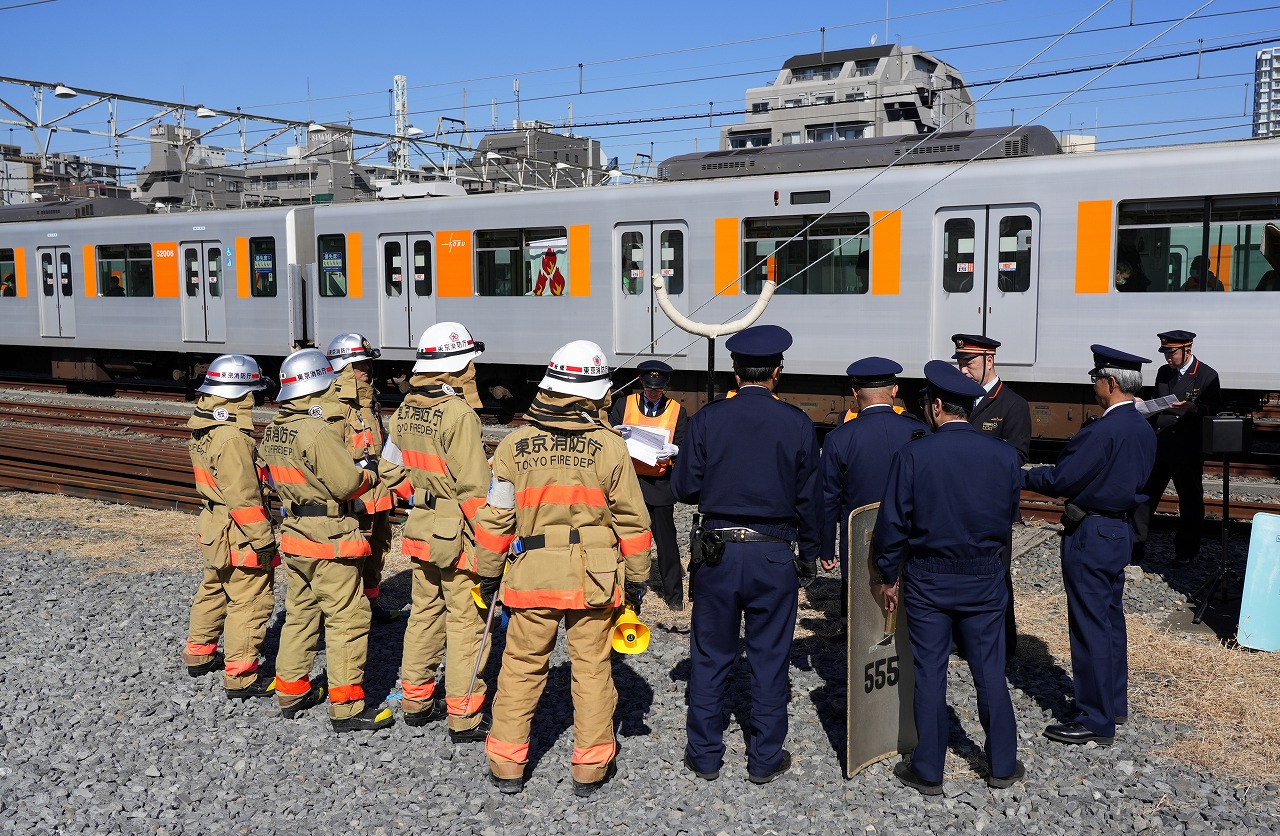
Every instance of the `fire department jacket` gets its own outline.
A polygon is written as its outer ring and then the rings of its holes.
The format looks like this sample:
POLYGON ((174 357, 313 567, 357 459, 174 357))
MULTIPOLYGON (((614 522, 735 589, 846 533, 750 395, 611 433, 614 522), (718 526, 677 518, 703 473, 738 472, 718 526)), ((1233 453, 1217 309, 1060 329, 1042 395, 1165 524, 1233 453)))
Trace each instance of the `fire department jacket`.
MULTIPOLYGON (((345 410, 344 421, 344 438, 353 460, 358 463, 364 462, 364 467, 376 471, 384 442, 384 431, 375 391, 371 385, 359 383, 355 380, 353 367, 349 364, 342 369, 335 387, 335 394, 345 410)), ((392 501, 390 493, 384 485, 378 484, 361 496, 364 512, 370 514, 391 509, 392 501)))
POLYGON ((280 550, 286 554, 321 559, 367 557, 371 552, 367 538, 362 534, 348 501, 362 496, 376 481, 376 475, 355 465, 344 443, 342 422, 343 408, 332 395, 330 390, 283 403, 277 416, 264 430, 260 454, 267 465, 285 514, 281 530, 280 550))
POLYGON ((256 450, 252 436, 252 395, 233 400, 213 395, 202 395, 187 426, 193 431, 188 445, 197 489, 204 501, 198 524, 203 556, 208 566, 222 568, 228 566, 260 568, 257 551, 274 549, 275 537, 265 508, 256 461, 256 450))
POLYGON ((503 557, 509 547, 519 551, 505 573, 502 603, 514 608, 584 609, 621 606, 624 581, 646 582, 649 578, 652 537, 649 518, 624 441, 615 432, 601 425, 592 406, 581 400, 541 392, 526 414, 534 423, 515 431, 501 442, 493 456, 493 477, 487 503, 481 507, 475 521, 476 545, 481 561, 503 557))
POLYGON ((445 390, 433 376, 413 376, 411 390, 392 417, 387 448, 378 469, 390 492, 413 504, 405 526, 402 553, 430 563, 440 568, 460 568, 488 577, 500 576, 507 542, 492 537, 485 561, 478 560, 473 524, 479 509, 485 504, 490 475, 482 440, 480 418, 455 390, 445 390))

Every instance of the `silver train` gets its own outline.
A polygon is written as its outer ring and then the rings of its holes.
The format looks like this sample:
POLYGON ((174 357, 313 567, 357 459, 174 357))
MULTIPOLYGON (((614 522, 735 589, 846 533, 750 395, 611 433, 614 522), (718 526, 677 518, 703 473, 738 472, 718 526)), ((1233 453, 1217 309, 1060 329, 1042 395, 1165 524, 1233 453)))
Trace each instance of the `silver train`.
POLYGON ((1033 402, 1037 435, 1068 437, 1084 418, 1092 341, 1155 357, 1156 331, 1187 328, 1228 389, 1243 393, 1280 388, 1266 352, 1280 314, 1280 284, 1280 139, 1062 155, 1044 128, 1017 134, 989 130, 903 143, 840 143, 790 156, 778 148, 691 155, 666 161, 669 181, 587 189, 182 214, 38 219, 0 223, 0 342, 30 370, 94 380, 146 361, 176 378, 194 379, 200 363, 227 351, 250 353, 269 364, 300 344, 325 345, 337 332, 360 331, 382 347, 384 361, 408 365, 421 330, 438 320, 459 320, 487 343, 487 372, 524 387, 554 350, 571 338, 592 339, 611 351, 619 367, 657 355, 677 369, 676 387, 691 407, 705 396, 706 342, 674 329, 653 298, 652 275, 662 275, 676 308, 697 321, 720 322, 740 317, 770 275, 781 285, 760 321, 786 326, 797 338, 786 358, 784 396, 822 422, 835 423, 848 405, 843 370, 852 359, 871 354, 893 357, 914 373, 930 358, 950 356, 953 332, 984 333, 1001 341, 999 372, 1033 402))

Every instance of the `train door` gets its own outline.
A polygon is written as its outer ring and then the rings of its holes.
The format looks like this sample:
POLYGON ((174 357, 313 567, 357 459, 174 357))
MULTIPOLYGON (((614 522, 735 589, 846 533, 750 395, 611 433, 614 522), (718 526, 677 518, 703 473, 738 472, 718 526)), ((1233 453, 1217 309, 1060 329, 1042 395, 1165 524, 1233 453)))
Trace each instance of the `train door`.
POLYGON ((417 339, 425 329, 436 321, 433 285, 434 266, 432 237, 429 233, 384 234, 378 237, 379 268, 382 290, 380 298, 381 347, 416 349, 417 339))
POLYGON ((41 327, 41 335, 45 337, 74 337, 76 332, 74 304, 75 299, 71 251, 69 247, 43 247, 37 249, 40 278, 39 306, 41 327))
POLYGON ((670 301, 682 313, 688 313, 686 285, 688 231, 683 221, 620 223, 614 230, 615 331, 616 351, 625 355, 648 356, 683 356, 691 336, 675 326, 661 309, 652 285, 652 277, 656 274, 663 278, 670 301))
POLYGON ((226 290, 224 271, 231 251, 228 247, 226 259, 221 243, 217 241, 188 241, 179 244, 179 255, 183 279, 182 312, 183 342, 198 342, 225 343, 226 331, 224 295, 226 290))
POLYGON ((953 351, 949 337, 954 333, 983 334, 1001 342, 997 360, 1000 364, 1033 365, 1036 358, 1038 278, 1039 209, 1032 205, 1014 204, 945 209, 936 214, 936 228, 939 278, 935 292, 936 306, 934 349, 935 356, 949 356, 953 351))

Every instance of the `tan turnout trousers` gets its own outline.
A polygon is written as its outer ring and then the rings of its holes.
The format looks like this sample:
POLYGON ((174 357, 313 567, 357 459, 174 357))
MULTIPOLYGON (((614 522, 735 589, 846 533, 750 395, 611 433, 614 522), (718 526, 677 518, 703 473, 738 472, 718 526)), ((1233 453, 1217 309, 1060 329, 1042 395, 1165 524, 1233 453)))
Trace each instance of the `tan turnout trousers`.
POLYGON ((274 608, 273 582, 274 570, 270 566, 263 568, 235 567, 224 564, 221 568, 206 564, 202 580, 192 603, 185 661, 189 664, 199 664, 211 657, 220 636, 224 637, 224 656, 225 662, 224 685, 227 690, 235 690, 251 686, 258 676, 258 653, 266 637, 267 625, 274 608), (209 654, 191 654, 193 648, 210 650, 209 654))
POLYGON ((547 681, 550 654, 555 646, 559 621, 564 620, 572 675, 571 690, 574 713, 574 742, 572 778, 582 783, 593 783, 603 779, 616 750, 613 720, 617 697, 611 671, 611 636, 615 608, 576 610, 536 608, 512 610, 507 631, 507 640, 493 705, 493 725, 487 749, 491 771, 499 778, 518 778, 523 776, 528 757, 531 721, 547 681))

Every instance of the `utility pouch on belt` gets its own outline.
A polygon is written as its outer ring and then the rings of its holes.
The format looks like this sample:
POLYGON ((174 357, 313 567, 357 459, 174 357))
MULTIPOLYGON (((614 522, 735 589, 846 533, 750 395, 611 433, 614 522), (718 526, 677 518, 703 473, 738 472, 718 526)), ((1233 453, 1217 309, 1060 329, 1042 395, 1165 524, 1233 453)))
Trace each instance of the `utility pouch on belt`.
POLYGON ((1064 529, 1064 533, 1069 535, 1073 533, 1088 514, 1083 508, 1070 502, 1065 503, 1061 519, 1064 529))
POLYGON ((703 562, 710 566, 716 566, 720 564, 725 550, 726 541, 719 531, 703 531, 701 538, 701 552, 703 562))
POLYGON ((700 514, 695 512, 692 516, 692 524, 690 532, 690 546, 689 550, 690 558, 690 569, 703 562, 701 542, 704 531, 702 524, 702 518, 700 514))
POLYGON ((588 607, 610 607, 615 601, 615 592, 623 582, 622 572, 623 564, 615 533, 611 528, 602 526, 585 526, 578 529, 581 543, 573 548, 581 555, 584 602, 588 607))
POLYGON ((429 540, 429 560, 432 565, 444 569, 455 567, 462 552, 463 544, 461 533, 463 517, 460 505, 457 501, 436 496, 434 507, 432 524, 429 540))

